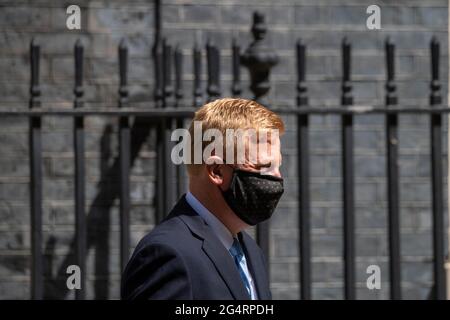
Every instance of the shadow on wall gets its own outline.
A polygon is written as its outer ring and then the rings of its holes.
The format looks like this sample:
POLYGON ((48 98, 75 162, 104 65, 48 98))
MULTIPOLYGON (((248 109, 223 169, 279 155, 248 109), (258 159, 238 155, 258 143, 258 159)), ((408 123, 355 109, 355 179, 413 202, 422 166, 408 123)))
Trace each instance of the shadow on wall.
MULTIPOLYGON (((98 191, 93 200, 87 215, 87 246, 86 251, 95 250, 95 271, 96 279, 93 286, 94 292, 90 298, 97 299, 109 299, 109 278, 110 274, 109 265, 109 258, 110 250, 109 246, 110 218, 110 212, 115 199, 119 197, 119 184, 115 180, 119 171, 119 157, 117 156, 111 166, 107 165, 111 156, 111 134, 113 131, 112 125, 108 124, 105 128, 102 134, 101 143, 100 180, 98 184, 98 191)), ((65 256, 56 273, 53 272, 54 260, 56 256, 55 251, 56 240, 52 235, 45 245, 45 252, 44 273, 46 276, 44 290, 44 299, 65 299, 70 292, 66 285, 67 276, 66 269, 68 265, 77 264, 76 260, 76 236, 71 240, 69 253, 65 256)), ((131 154, 130 163, 132 168, 142 146, 145 142, 152 128, 152 120, 136 118, 131 130, 131 154)))

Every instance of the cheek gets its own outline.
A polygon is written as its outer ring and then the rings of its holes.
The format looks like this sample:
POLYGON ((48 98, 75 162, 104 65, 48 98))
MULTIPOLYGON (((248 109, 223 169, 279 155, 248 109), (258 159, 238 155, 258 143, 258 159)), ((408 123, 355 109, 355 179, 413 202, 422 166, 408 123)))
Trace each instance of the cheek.
POLYGON ((230 185, 232 177, 232 171, 228 172, 227 170, 223 175, 223 179, 222 188, 220 188, 224 191, 228 189, 230 185))

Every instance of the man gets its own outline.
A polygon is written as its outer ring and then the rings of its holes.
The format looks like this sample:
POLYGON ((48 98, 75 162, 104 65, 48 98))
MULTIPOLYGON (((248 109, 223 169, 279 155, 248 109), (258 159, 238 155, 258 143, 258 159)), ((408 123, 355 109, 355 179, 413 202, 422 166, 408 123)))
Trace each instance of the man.
MULTIPOLYGON (((189 192, 181 198, 164 221, 159 224, 139 242, 123 274, 121 293, 123 299, 271 299, 266 263, 266 259, 257 244, 244 230, 249 227, 270 218, 283 192, 283 182, 279 169, 281 164, 280 141, 279 136, 284 133, 284 123, 276 114, 254 101, 242 99, 223 98, 206 104, 197 111, 192 122, 189 132, 194 135, 194 123, 201 120, 202 130, 215 129, 225 136, 227 129, 239 130, 244 129, 245 134, 239 138, 233 136, 231 149, 218 147, 204 160, 197 164, 187 164, 189 179, 189 192), (243 161, 238 161, 239 145, 244 146, 243 161), (255 131, 261 134, 256 136, 246 133, 255 131), (256 146, 257 155, 250 153, 256 146), (262 140, 263 133, 269 133, 262 140)), ((197 146, 192 142, 191 154, 195 152, 197 146)), ((201 144, 201 151, 205 151, 205 145, 201 144)))

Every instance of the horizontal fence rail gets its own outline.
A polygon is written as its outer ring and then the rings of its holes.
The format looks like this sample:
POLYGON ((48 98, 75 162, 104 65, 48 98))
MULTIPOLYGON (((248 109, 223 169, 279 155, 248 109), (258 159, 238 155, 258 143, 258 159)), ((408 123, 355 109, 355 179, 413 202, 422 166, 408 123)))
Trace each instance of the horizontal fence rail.
MULTIPOLYGON (((11 117, 55 116, 61 117, 92 116, 101 116, 118 117, 123 116, 157 118, 189 118, 194 116, 195 111, 197 111, 197 107, 169 107, 162 109, 151 109, 154 103, 148 103, 150 109, 134 108, 130 107, 121 109, 99 108, 85 108, 81 110, 46 108, 40 108, 40 110, 23 110, 12 107, 0 109, 0 116, 11 117)), ((347 107, 349 109, 343 109, 340 107, 303 107, 299 110, 292 107, 271 107, 270 110, 279 113, 287 115, 317 115, 340 114, 351 114, 355 115, 376 114, 443 114, 450 113, 450 108, 444 105, 433 105, 433 109, 427 108, 423 106, 399 106, 386 109, 386 106, 376 106, 355 105, 347 107)))
MULTIPOLYGON (((126 42, 122 41, 118 48, 119 97, 116 108, 91 108, 84 100, 83 73, 83 45, 78 40, 74 46, 75 77, 73 109, 51 108, 42 108, 39 75, 40 47, 34 39, 30 47, 31 76, 29 110, 24 110, 5 107, 0 109, 0 117, 29 117, 31 236, 32 270, 31 274, 32 298, 41 300, 44 296, 42 241, 42 160, 41 121, 44 116, 64 116, 73 117, 75 177, 75 195, 76 259, 79 266, 85 269, 88 247, 86 242, 85 181, 84 145, 85 141, 84 117, 92 116, 119 117, 118 141, 119 145, 118 169, 120 180, 120 186, 117 196, 120 201, 120 262, 122 271, 130 256, 130 169, 145 138, 135 136, 134 129, 136 123, 150 130, 156 130, 157 138, 156 202, 155 221, 161 221, 185 188, 181 170, 170 163, 171 133, 173 129, 182 127, 184 119, 190 119, 201 104, 221 96, 220 75, 220 50, 209 40, 206 46, 206 63, 208 79, 205 95, 201 86, 202 50, 197 43, 192 50, 194 79, 191 98, 183 97, 181 76, 183 72, 183 63, 180 47, 173 48, 166 39, 160 39, 154 46, 155 77, 154 100, 137 104, 129 101, 128 80, 128 50, 126 42), (135 117, 135 122, 131 123, 131 117, 135 117), (137 109, 134 105, 144 106, 137 109)), ((431 61, 430 106, 400 105, 396 90, 394 61, 395 57, 395 45, 388 39, 385 44, 386 56, 386 96, 384 105, 368 106, 355 104, 351 75, 351 43, 347 38, 342 41, 342 66, 341 105, 333 107, 308 107, 307 70, 307 45, 299 40, 296 47, 297 72, 297 96, 296 107, 285 107, 274 104, 268 106, 279 114, 297 116, 298 179, 299 251, 300 298, 312 300, 311 283, 311 214, 309 148, 309 116, 335 114, 341 116, 343 234, 344 252, 344 298, 356 299, 354 195, 355 191, 353 125, 354 116, 366 114, 385 114, 386 150, 390 292, 391 299, 401 299, 401 259, 400 242, 398 149, 401 142, 398 138, 398 115, 406 113, 430 115, 431 175, 432 194, 434 277, 433 299, 445 299, 446 284, 444 269, 444 225, 442 149, 442 115, 450 112, 450 108, 442 105, 441 86, 439 80, 439 44, 434 37, 430 42, 431 61)), ((232 95, 239 96, 242 91, 240 71, 241 64, 247 66, 252 74, 251 49, 242 54, 238 43, 234 40, 232 44, 232 95)), ((268 78, 270 68, 277 60, 271 51, 257 67, 264 74, 251 76, 251 87, 258 101, 269 91, 268 78)), ((270 226, 268 222, 257 229, 257 240, 265 252, 269 255, 269 236, 270 226)), ((264 40, 264 20, 255 14, 255 42, 264 40)), ((84 299, 86 279, 83 275, 82 290, 77 290, 76 299, 84 299)))
MULTIPOLYGON (((192 117, 197 109, 196 107, 169 107, 162 109, 152 109, 155 103, 148 103, 150 109, 135 108, 131 107, 119 109, 99 108, 88 108, 86 107, 82 110, 61 109, 53 108, 41 108, 38 110, 23 110, 12 107, 10 108, 4 108, 0 110, 0 116, 28 117, 37 116, 67 116, 71 117, 78 116, 109 116, 113 117, 128 116, 155 118, 187 118, 192 117)), ((444 105, 433 105, 432 109, 421 106, 403 106, 393 107, 388 109, 384 106, 363 106, 354 105, 344 109, 337 107, 304 107, 297 109, 290 107, 271 107, 270 110, 279 113, 287 115, 313 115, 344 114, 364 115, 369 114, 445 114, 450 113, 450 108, 444 105)))

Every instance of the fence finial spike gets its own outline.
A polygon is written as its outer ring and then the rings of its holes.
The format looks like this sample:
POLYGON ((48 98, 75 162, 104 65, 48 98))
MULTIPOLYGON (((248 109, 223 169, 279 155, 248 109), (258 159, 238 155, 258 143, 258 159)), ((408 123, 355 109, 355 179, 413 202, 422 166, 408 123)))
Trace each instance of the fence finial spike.
POLYGON ((200 30, 196 30, 194 40, 195 43, 200 43, 198 44, 202 43, 202 32, 200 30))
POLYGON ((36 37, 34 36, 33 36, 30 43, 32 47, 33 46, 39 46, 39 43, 36 37))
POLYGON ((121 38, 119 45, 120 48, 126 48, 127 45, 126 40, 125 38, 121 38))
POLYGON ((434 43, 438 43, 439 42, 436 36, 437 35, 433 35, 430 42, 433 44, 434 43))
POLYGON ((387 36, 385 42, 387 45, 393 45, 394 44, 392 38, 389 36, 387 36))
POLYGON ((198 41, 195 41, 194 44, 194 50, 199 50, 200 49, 200 45, 198 41))
POLYGON ((123 38, 122 38, 119 45, 119 79, 120 83, 119 88, 119 106, 121 107, 126 103, 128 95, 127 81, 128 65, 128 50, 125 39, 123 38))

